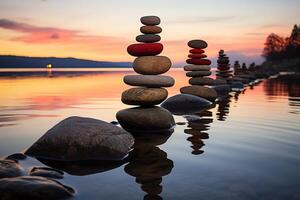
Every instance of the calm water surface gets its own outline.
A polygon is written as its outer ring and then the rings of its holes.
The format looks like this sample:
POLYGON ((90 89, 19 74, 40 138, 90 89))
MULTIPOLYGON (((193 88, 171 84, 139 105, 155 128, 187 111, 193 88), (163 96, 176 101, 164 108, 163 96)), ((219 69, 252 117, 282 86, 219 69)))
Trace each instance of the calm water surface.
MULTIPOLYGON (((130 153, 130 162, 116 163, 103 163, 99 162, 77 163, 71 166, 61 165, 57 163, 44 163, 48 165, 62 169, 66 172, 66 177, 60 181, 75 188, 77 192, 74 199, 190 199, 285 199, 300 199, 300 76, 281 76, 277 78, 265 80, 239 94, 233 94, 210 110, 201 114, 201 118, 190 122, 186 120, 197 116, 175 116, 176 122, 186 122, 186 125, 177 125, 174 133, 169 136, 154 136, 138 139, 134 148, 130 153)), ((134 73, 129 70, 119 70, 94 72, 90 74, 46 72, 20 76, 15 75, 8 77, 4 76, 0 77, 0 157, 22 151, 27 148, 49 129, 64 118, 75 115, 97 118, 108 122, 115 120, 115 113, 119 110, 129 107, 121 103, 120 98, 121 92, 128 87, 121 81, 124 75, 134 73)), ((187 85, 187 79, 182 70, 173 70, 168 73, 176 79, 176 85, 168 90, 171 95, 177 94, 181 86, 187 85)), ((33 166, 43 166, 42 162, 30 158, 20 163, 28 170, 33 166)))

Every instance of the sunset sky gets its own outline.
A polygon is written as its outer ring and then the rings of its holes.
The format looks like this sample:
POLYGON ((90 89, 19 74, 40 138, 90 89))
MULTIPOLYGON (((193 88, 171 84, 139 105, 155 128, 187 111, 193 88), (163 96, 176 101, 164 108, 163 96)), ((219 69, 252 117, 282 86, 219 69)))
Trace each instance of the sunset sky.
POLYGON ((221 47, 231 56, 232 64, 235 59, 248 62, 252 61, 261 62, 262 58, 260 57, 265 39, 269 33, 273 32, 283 36, 288 36, 293 25, 300 22, 299 0, 219 0, 211 1, 195 0, 173 1, 161 0, 142 1, 134 0, 57 0, 0 0, 0 55, 7 55, 71 57, 96 60, 113 61, 132 61, 133 57, 129 56, 126 51, 126 47, 134 41, 139 32, 140 23, 139 18, 144 15, 158 15, 163 22, 159 25, 163 28, 162 41, 164 48, 163 55, 169 56, 174 63, 183 63, 189 50, 186 44, 188 40, 197 38, 206 40, 209 44, 207 51, 209 58, 216 57, 218 51, 221 47))

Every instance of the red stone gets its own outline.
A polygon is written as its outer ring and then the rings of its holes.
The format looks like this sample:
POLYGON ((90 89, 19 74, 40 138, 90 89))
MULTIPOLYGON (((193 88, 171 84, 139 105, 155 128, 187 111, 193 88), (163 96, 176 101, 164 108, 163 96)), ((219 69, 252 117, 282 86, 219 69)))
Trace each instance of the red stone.
POLYGON ((218 65, 218 67, 217 68, 222 71, 229 70, 230 68, 230 66, 228 65, 218 65))
POLYGON ((127 47, 127 51, 130 55, 138 57, 143 56, 154 56, 160 54, 163 50, 163 45, 160 43, 135 43, 137 44, 132 44, 127 47))
POLYGON ((211 63, 211 61, 207 59, 188 59, 185 61, 189 64, 202 65, 210 65, 211 63))
POLYGON ((202 49, 192 49, 188 52, 195 54, 200 54, 206 52, 202 49))
POLYGON ((188 57, 191 58, 205 58, 208 56, 204 54, 189 54, 188 57))

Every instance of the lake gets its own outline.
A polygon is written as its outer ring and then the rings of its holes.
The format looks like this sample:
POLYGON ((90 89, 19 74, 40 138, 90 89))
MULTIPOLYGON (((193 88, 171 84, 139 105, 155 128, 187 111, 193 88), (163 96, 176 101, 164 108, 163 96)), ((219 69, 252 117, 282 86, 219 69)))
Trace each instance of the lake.
MULTIPOLYGON (((185 122, 177 125, 173 134, 169 136, 157 136, 138 141, 135 149, 129 153, 135 158, 129 162, 114 164, 95 162, 79 163, 73 166, 63 166, 56 163, 43 163, 32 158, 20 162, 28 171, 33 166, 50 166, 62 169, 66 172, 65 177, 61 182, 74 188, 76 193, 73 199, 149 199, 153 200, 162 199, 187 199, 191 200, 206 199, 261 199, 265 200, 300 199, 300 75, 282 75, 277 77, 266 79, 255 85, 247 87, 243 93, 231 93, 230 97, 217 103, 215 107, 204 113, 201 119, 188 123, 187 118, 192 116, 174 116, 176 122, 185 122)), ((80 72, 68 70, 50 70, 24 71, 13 72, 2 70, 0 78, 0 157, 19 152, 24 151, 49 129, 65 118, 71 116, 81 116, 97 118, 108 122, 116 121, 115 115, 117 111, 129 107, 120 101, 121 92, 130 87, 121 82, 124 74, 135 74, 131 69, 97 70, 80 72)), ((188 84, 188 79, 182 69, 173 69, 167 73, 176 80, 175 86, 168 89, 170 96, 179 93, 179 88, 188 84)))

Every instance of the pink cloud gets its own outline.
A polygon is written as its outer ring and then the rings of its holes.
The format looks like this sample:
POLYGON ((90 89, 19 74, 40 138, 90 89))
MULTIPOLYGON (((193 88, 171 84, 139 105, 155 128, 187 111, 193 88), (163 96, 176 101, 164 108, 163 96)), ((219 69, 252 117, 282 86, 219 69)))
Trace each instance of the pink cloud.
POLYGON ((13 38, 10 39, 13 41, 19 41, 32 44, 36 43, 37 44, 49 44, 53 43, 74 45, 78 45, 88 49, 94 49, 103 50, 113 48, 121 44, 125 44, 126 40, 123 38, 107 36, 88 35, 84 34, 80 31, 76 30, 71 30, 59 28, 49 27, 43 27, 32 25, 25 23, 21 23, 6 19, 0 19, 0 28, 2 28, 19 32, 24 33, 24 35, 13 38))

